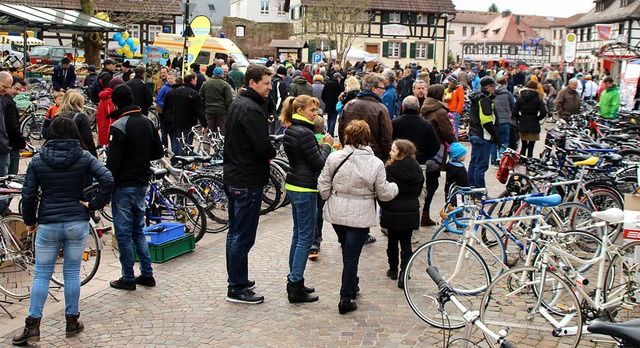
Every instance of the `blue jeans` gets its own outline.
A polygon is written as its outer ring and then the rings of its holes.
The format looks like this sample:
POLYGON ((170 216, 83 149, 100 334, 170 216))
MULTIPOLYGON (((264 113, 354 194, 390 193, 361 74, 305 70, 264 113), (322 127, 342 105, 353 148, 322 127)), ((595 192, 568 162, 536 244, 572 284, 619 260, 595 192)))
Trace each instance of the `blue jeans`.
POLYGON ((334 136, 335 132, 335 128, 337 120, 337 112, 327 112, 327 133, 333 136, 334 136))
POLYGON ((318 193, 316 198, 317 203, 316 216, 315 229, 315 233, 314 240, 312 244, 312 249, 319 250, 321 245, 322 240, 323 218, 323 210, 325 202, 318 193))
POLYGON ((145 198, 147 187, 132 187, 114 187, 112 195, 112 205, 113 223, 120 256, 119 255, 122 271, 122 278, 126 281, 135 282, 133 248, 132 244, 135 245, 137 255, 140 261, 139 264, 141 275, 147 277, 153 276, 153 271, 147 242, 143 232, 146 203, 145 198))
POLYGON ((453 112, 451 112, 453 116, 453 120, 454 132, 456 139, 458 138, 459 134, 459 127, 461 119, 461 115, 457 113, 453 112))
MULTIPOLYGON (((7 154, 0 154, 0 176, 4 176, 8 175, 9 171, 10 161, 10 153, 5 153, 7 154)), ((10 211, 9 208, 9 204, 11 200, 12 199, 2 199, 4 200, 0 200, 0 214, 2 214, 10 211)))
POLYGON ((248 254, 255 242, 260 213, 260 208, 262 203, 263 187, 251 188, 242 188, 225 185, 224 189, 228 198, 229 226, 226 243, 226 264, 228 276, 228 290, 242 290, 248 288, 248 254))
POLYGON ((510 124, 508 123, 506 124, 500 124, 499 128, 499 132, 501 148, 499 150, 495 144, 491 145, 491 163, 499 162, 502 154, 507 147, 508 149, 510 138, 510 124))
POLYGON ((333 227, 337 235, 342 248, 343 265, 342 278, 342 283, 340 291, 340 296, 341 300, 351 300, 355 292, 358 285, 358 272, 359 258, 363 247, 369 233, 369 228, 359 228, 333 224, 333 227))
POLYGON ((470 160, 468 174, 469 178, 469 182, 472 187, 482 188, 486 187, 485 180, 485 173, 488 169, 489 166, 491 143, 480 136, 471 136, 470 139, 472 146, 471 158, 470 160))
POLYGON ((76 315, 79 311, 80 283, 80 271, 82 259, 88 241, 89 229, 89 222, 84 220, 71 221, 38 225, 35 244, 36 248, 35 259, 36 259, 34 280, 32 286, 28 316, 32 318, 41 318, 44 305, 48 296, 50 279, 53 273, 56 260, 62 246, 64 255, 63 266, 64 292, 65 302, 65 314, 76 315))
POLYGON ((290 282, 298 282, 304 280, 304 273, 310 249, 315 237, 315 226, 317 203, 317 192, 296 192, 287 190, 287 194, 291 202, 293 219, 293 233, 289 256, 289 266, 290 272, 288 278, 290 282))
POLYGON ((162 113, 158 114, 158 118, 160 125, 160 131, 161 141, 163 145, 164 148, 169 148, 168 135, 168 128, 164 122, 162 113))

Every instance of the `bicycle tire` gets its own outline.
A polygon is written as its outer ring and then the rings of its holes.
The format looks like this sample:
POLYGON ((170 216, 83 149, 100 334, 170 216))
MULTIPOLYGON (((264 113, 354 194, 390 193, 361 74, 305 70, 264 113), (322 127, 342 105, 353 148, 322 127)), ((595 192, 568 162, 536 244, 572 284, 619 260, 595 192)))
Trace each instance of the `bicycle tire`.
POLYGON ((276 209, 277 205, 279 204, 282 193, 283 186, 274 175, 270 172, 268 184, 264 186, 263 190, 262 201, 262 207, 259 215, 264 215, 276 209))
POLYGON ((154 199, 153 202, 156 216, 159 217, 158 221, 173 221, 185 224, 185 233, 190 233, 194 234, 196 242, 202 239, 206 230, 206 214, 201 206, 196 199, 186 191, 173 187, 163 189, 156 194, 160 195, 154 199))
POLYGON ((414 313, 421 319, 432 326, 439 328, 454 329, 463 327, 466 323, 459 312, 450 302, 445 305, 445 311, 450 314, 448 320, 442 320, 442 316, 434 299, 438 296, 438 287, 430 278, 426 272, 427 266, 436 266, 442 276, 453 287, 461 302, 466 303, 468 308, 478 308, 475 304, 478 296, 489 286, 491 279, 486 263, 474 248, 466 246, 464 252, 460 242, 448 239, 439 239, 427 242, 418 248, 412 255, 407 264, 404 276, 404 291, 405 297, 414 313), (459 255, 465 253, 464 264, 455 278, 451 279, 456 265, 452 260, 451 255, 459 255), (456 312, 456 316, 450 316, 456 312))
MULTIPOLYGON (((272 160, 272 163, 274 163, 280 167, 285 174, 285 179, 286 177, 286 173, 288 173, 290 168, 288 162, 287 158, 277 157, 272 160)), ((286 206, 290 204, 290 200, 287 194, 285 197, 281 207, 286 206)))
POLYGON ((227 229, 229 221, 228 208, 228 200, 224 190, 224 185, 219 178, 213 175, 205 174, 201 174, 191 179, 194 186, 200 193, 205 200, 204 205, 205 206, 204 210, 208 217, 207 232, 214 233, 218 233, 227 229))
POLYGON ((1 218, 0 225, 3 242, 0 247, 0 292, 11 298, 20 300, 29 298, 35 273, 35 235, 28 235, 26 232, 26 227, 20 215, 12 214, 1 218), (23 245, 21 249, 11 238, 7 239, 8 234, 10 234, 9 230, 18 238, 23 245))
POLYGON ((275 209, 282 207, 284 203, 288 196, 285 187, 287 172, 284 171, 279 165, 272 163, 270 167, 270 170, 272 174, 273 172, 275 178, 281 183, 281 195, 277 205, 275 209))
POLYGON ((630 148, 628 149, 622 150, 617 153, 623 157, 622 161, 625 162, 637 163, 640 162, 640 149, 634 149, 630 148))
POLYGON ((160 122, 158 116, 158 112, 155 107, 151 107, 150 106, 149 111, 147 114, 147 118, 151 120, 151 123, 153 123, 153 127, 157 130, 156 131, 160 129, 160 122))
MULTIPOLYGON (((541 271, 535 267, 525 266, 511 269, 494 280, 483 295, 480 307, 480 321, 495 333, 501 330, 508 330, 505 339, 517 346, 525 347, 538 346, 547 346, 546 341, 553 341, 555 346, 562 347, 577 347, 581 338, 582 328, 582 317, 580 309, 580 304, 570 285, 560 276, 550 271, 546 272, 544 288, 540 288, 541 274, 536 279, 535 274, 541 271), (563 328, 573 327, 577 328, 575 335, 561 335, 557 337, 551 335, 556 329, 539 311, 547 310, 547 306, 556 306, 558 312, 563 313, 567 320, 563 328), (540 295, 545 305, 531 313, 540 295), (546 296, 551 296, 555 301, 545 301, 546 296), (532 289, 537 286, 538 292, 532 289)), ((490 337, 485 334, 486 341, 493 347, 500 347, 490 337)), ((555 319, 559 322, 562 318, 556 315, 555 319)))
MULTIPOLYGON (((102 252, 102 241, 98 236, 97 231, 91 226, 80 267, 80 285, 82 286, 88 283, 96 274, 100 264, 102 252)), ((63 270, 64 258, 63 249, 61 248, 54 266, 54 271, 51 278, 52 282, 60 286, 64 286, 63 270)))
POLYGON ((30 143, 40 143, 44 141, 42 134, 42 129, 45 117, 42 115, 32 114, 27 116, 20 125, 20 129, 21 133, 24 138, 29 140, 30 143))
MULTIPOLYGON (((624 205, 619 199, 618 194, 608 189, 596 189, 591 191, 578 202, 586 205, 595 211, 603 211, 610 208, 618 208, 622 210, 624 209, 624 205)), ((607 224, 607 232, 612 243, 615 243, 622 230, 622 222, 617 224, 607 224)))
POLYGON ((605 302, 613 300, 614 296, 621 296, 624 300, 623 305, 611 312, 613 321, 622 322, 640 317, 640 241, 633 241, 620 248, 618 254, 614 256, 606 272, 605 281, 605 291, 603 291, 603 298, 605 302))

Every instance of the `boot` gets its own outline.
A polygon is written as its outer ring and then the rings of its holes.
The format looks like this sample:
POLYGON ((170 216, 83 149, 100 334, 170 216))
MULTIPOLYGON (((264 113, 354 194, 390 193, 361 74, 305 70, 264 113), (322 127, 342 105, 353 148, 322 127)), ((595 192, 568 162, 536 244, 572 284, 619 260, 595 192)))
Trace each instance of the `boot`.
POLYGON ((338 305, 339 312, 341 315, 349 312, 354 311, 358 308, 356 303, 349 300, 341 300, 338 305))
POLYGON ((389 279, 393 280, 397 280, 398 274, 398 269, 397 265, 398 263, 398 259, 397 254, 395 254, 388 249, 386 250, 388 258, 389 268, 386 274, 389 279))
POLYGON ((304 280, 297 282, 288 282, 287 287, 288 299, 290 303, 297 303, 314 302, 318 300, 318 296, 314 296, 309 294, 305 291, 304 280))
POLYGON ((82 332, 84 329, 84 325, 79 319, 80 314, 78 313, 77 315, 73 315, 65 314, 66 322, 66 336, 67 338, 74 337, 77 335, 75 334, 82 332))
POLYGON ((39 328, 41 320, 41 318, 33 318, 27 317, 25 320, 25 327, 21 335, 14 336, 12 341, 14 345, 23 345, 29 342, 38 342, 40 339, 40 332, 39 328))
POLYGON ((435 226, 436 224, 429 216, 429 212, 427 211, 423 211, 422 213, 420 226, 435 226))
MULTIPOLYGON (((304 286, 304 289, 307 294, 310 294, 315 292, 315 288, 311 287, 308 287, 304 286)), ((287 279, 287 284, 291 283, 289 282, 291 281, 287 279)))

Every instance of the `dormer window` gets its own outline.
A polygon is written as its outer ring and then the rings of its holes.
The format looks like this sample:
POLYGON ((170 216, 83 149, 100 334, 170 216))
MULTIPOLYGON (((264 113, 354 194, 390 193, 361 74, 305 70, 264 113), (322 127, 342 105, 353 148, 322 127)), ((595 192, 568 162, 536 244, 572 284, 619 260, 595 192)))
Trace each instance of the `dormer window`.
POLYGON ((620 5, 621 7, 625 7, 628 6, 628 5, 630 1, 631 0, 620 0, 620 5))
POLYGON ((600 12, 604 11, 605 7, 605 2, 603 1, 598 1, 596 4, 596 12, 600 12))

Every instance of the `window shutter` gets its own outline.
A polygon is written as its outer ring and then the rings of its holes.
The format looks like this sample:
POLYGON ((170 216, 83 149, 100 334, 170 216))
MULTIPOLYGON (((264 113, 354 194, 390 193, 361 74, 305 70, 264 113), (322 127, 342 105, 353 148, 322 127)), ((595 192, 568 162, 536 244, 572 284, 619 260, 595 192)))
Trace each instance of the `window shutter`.
POLYGON ((404 12, 402 12, 401 15, 401 22, 402 24, 406 24, 407 23, 409 18, 408 13, 404 12))
POLYGON ((409 58, 415 58, 416 56, 416 43, 410 43, 410 47, 409 58))
POLYGON ((389 43, 388 41, 384 41, 382 47, 382 56, 384 57, 388 57, 389 55, 389 43))
POLYGON ((401 48, 400 57, 402 58, 406 58, 407 56, 407 44, 403 42, 401 44, 401 48))
POLYGON ((383 12, 382 15, 382 23, 389 23, 389 13, 387 12, 383 12))
POLYGON ((428 46, 428 51, 427 58, 430 59, 434 59, 435 52, 435 45, 433 43, 429 43, 428 46))
POLYGON ((416 24, 417 22, 417 14, 415 13, 411 13, 410 16, 410 24, 416 24))

